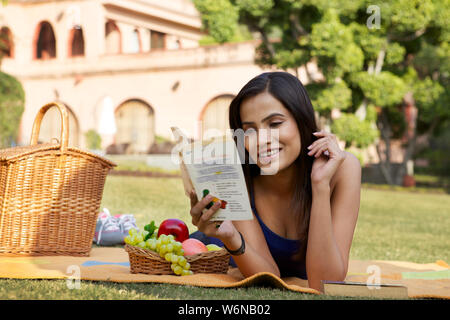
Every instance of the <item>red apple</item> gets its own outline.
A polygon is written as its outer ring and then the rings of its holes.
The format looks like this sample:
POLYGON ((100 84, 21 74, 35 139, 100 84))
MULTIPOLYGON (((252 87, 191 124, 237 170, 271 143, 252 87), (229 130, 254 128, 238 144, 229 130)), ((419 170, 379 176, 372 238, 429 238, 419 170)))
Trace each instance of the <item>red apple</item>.
POLYGON ((208 252, 208 249, 204 243, 194 238, 190 238, 182 242, 182 247, 184 251, 184 255, 187 256, 205 252, 208 252))
POLYGON ((177 219, 165 219, 160 225, 158 229, 158 235, 157 233, 158 238, 161 234, 171 235, 169 234, 172 234, 177 242, 182 242, 189 238, 189 233, 187 225, 181 220, 177 219))

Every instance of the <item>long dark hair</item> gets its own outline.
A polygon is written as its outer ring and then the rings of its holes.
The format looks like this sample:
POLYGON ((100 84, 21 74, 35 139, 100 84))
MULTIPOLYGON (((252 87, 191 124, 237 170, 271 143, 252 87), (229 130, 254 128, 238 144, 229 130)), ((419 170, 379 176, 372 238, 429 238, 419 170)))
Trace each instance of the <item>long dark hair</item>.
MULTIPOLYGON (((301 243, 300 251, 296 256, 300 258, 305 256, 306 250, 312 199, 311 180, 311 171, 314 158, 306 154, 310 151, 306 148, 317 139, 312 133, 317 131, 317 126, 314 111, 308 95, 304 87, 298 78, 286 72, 265 72, 252 79, 243 87, 235 98, 231 101, 229 112, 229 123, 232 130, 242 129, 242 124, 240 116, 240 106, 244 100, 264 92, 268 92, 275 98, 280 101, 283 105, 293 116, 296 122, 301 138, 301 151, 294 163, 297 169, 298 178, 295 185, 294 195, 291 202, 291 208, 295 214, 294 218, 298 225, 298 237, 301 243)), ((260 168, 255 164, 250 164, 248 152, 245 149, 245 160, 242 165, 248 189, 253 192, 253 178, 260 174, 260 168)))

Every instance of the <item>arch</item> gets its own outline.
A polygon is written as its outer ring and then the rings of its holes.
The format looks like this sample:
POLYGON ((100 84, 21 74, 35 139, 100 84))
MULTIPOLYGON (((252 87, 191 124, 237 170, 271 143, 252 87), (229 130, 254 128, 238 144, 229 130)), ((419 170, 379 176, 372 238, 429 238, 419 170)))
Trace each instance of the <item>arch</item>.
POLYGON ((217 96, 209 101, 202 110, 199 117, 202 122, 202 128, 203 136, 209 129, 215 129, 225 135, 227 129, 229 129, 229 113, 228 115, 229 107, 231 102, 235 95, 229 94, 223 94, 217 96))
POLYGON ((105 24, 105 53, 108 54, 120 54, 122 51, 122 42, 120 29, 117 27, 116 23, 112 20, 108 20, 105 24))
MULTIPOLYGON (((61 132, 61 117, 57 107, 54 106, 49 109, 44 116, 40 129, 39 140, 40 143, 49 142, 54 138, 60 140, 61 132)), ((62 102, 61 103, 65 105, 68 111, 69 117, 69 146, 80 147, 80 134, 79 123, 77 118, 75 114, 69 106, 62 102)))
POLYGON ((4 26, 0 29, 0 52, 1 50, 3 56, 5 57, 12 58, 14 57, 14 47, 13 36, 11 31, 8 27, 4 26))
POLYGON ((149 104, 142 100, 138 99, 129 99, 120 104, 115 111, 116 129, 115 144, 119 146, 125 146, 126 153, 133 153, 144 154, 148 153, 155 140, 155 124, 154 109, 149 104))
POLYGON ((142 45, 140 33, 138 29, 136 27, 132 32, 131 50, 131 53, 141 53, 142 51, 142 45))
POLYGON ((38 26, 36 31, 33 48, 35 49, 33 54, 35 59, 40 59, 45 60, 49 59, 56 58, 56 40, 53 28, 50 23, 46 21, 42 21, 38 26))
POLYGON ((70 57, 83 56, 85 55, 85 47, 83 31, 81 27, 75 27, 70 30, 69 36, 68 49, 68 56, 70 57))

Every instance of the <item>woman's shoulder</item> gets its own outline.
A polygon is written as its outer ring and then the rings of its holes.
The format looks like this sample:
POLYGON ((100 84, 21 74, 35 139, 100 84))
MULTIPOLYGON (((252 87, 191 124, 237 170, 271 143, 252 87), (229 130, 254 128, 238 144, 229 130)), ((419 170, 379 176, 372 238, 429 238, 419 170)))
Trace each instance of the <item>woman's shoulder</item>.
POLYGON ((347 181, 351 181, 353 180, 360 183, 361 179, 361 164, 358 158, 352 153, 347 151, 343 151, 345 154, 345 158, 341 165, 340 165, 332 179, 332 185, 336 185, 340 181, 344 180, 347 181))

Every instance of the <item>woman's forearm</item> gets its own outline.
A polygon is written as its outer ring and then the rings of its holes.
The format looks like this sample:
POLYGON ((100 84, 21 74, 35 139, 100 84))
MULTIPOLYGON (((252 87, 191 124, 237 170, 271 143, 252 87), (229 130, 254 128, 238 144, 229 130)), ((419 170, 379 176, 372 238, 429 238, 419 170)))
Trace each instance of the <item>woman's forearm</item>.
MULTIPOLYGON (((276 276, 280 276, 279 270, 277 266, 272 264, 261 256, 258 252, 253 249, 250 244, 246 243, 245 246, 245 252, 240 255, 232 255, 233 259, 237 265, 240 271, 244 277, 248 277, 255 274, 259 272, 269 272, 275 274, 276 276)), ((231 250, 237 250, 242 243, 241 238, 237 230, 234 235, 227 239, 221 239, 225 246, 231 250)))
POLYGON ((306 257, 306 264, 309 286, 312 288, 319 290, 321 280, 329 280, 342 281, 345 276, 346 270, 338 247, 333 234, 331 214, 330 188, 327 184, 326 186, 313 186, 313 193, 308 238, 308 243, 306 257))

